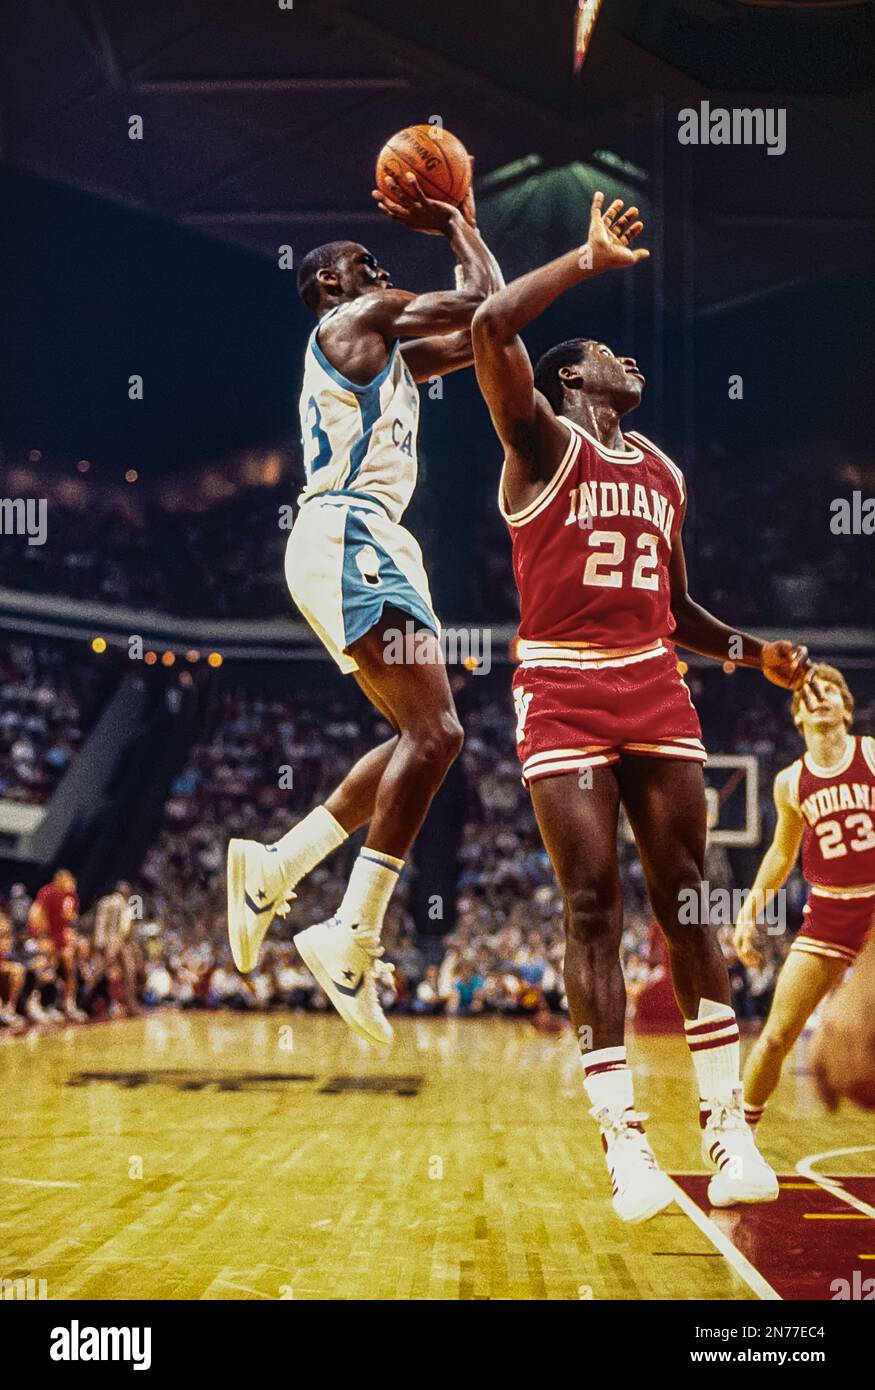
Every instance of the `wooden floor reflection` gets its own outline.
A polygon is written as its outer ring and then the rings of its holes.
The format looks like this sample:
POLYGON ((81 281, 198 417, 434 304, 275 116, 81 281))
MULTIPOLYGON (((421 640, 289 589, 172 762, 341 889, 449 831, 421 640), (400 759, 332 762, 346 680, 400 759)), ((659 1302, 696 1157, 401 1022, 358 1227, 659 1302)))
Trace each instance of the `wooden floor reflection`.
MULTIPOLYGON (((772 1209, 709 1215, 701 1181, 682 1175, 687 1207, 675 1206, 642 1227, 625 1227, 612 1215, 601 1149, 586 1109, 573 1037, 538 1035, 527 1024, 500 1020, 396 1020, 396 1045, 385 1057, 358 1040, 333 1016, 167 1014, 3 1042, 0 1053, 0 1279, 45 1279, 49 1299, 728 1299, 830 1297, 829 1281, 859 1268, 875 1274, 875 1160, 871 1119, 850 1108, 828 1117, 813 1096, 800 1047, 761 1130, 762 1148, 784 1176, 782 1198, 772 1209), (858 1206, 820 1185, 816 1173, 861 1175, 845 1184, 858 1206), (806 1155, 823 1155, 812 1178, 795 1172, 806 1155), (785 1269, 776 1267, 774 1245, 786 1247, 785 1269)), ((661 1164, 676 1175, 701 1173, 694 1081, 683 1038, 657 1035, 630 1041, 639 1106, 650 1114, 649 1132, 661 1164)))

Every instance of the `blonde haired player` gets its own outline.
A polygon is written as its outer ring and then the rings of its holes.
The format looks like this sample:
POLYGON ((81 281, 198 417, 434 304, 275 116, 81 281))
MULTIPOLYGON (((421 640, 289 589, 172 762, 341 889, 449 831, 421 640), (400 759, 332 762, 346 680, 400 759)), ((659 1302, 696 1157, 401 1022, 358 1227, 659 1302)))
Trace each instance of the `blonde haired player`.
POLYGON ((759 964, 756 916, 787 880, 802 846, 803 873, 810 886, 803 923, 780 973, 769 1016, 748 1060, 743 1079, 746 1119, 755 1127, 777 1085, 784 1060, 820 1001, 841 979, 862 948, 875 915, 875 739, 851 734, 855 701, 840 671, 826 664, 815 665, 820 697, 811 709, 796 692, 791 705, 792 717, 807 746, 804 755, 777 775, 773 790, 778 815, 774 836, 735 928, 735 947, 742 962, 750 967, 759 964))

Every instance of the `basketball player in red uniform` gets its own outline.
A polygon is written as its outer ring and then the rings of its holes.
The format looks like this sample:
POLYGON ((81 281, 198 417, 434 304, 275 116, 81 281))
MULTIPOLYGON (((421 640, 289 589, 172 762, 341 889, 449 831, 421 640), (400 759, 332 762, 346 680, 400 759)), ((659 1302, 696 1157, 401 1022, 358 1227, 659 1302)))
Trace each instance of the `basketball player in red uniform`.
POLYGON ((472 330, 478 379, 505 451, 499 503, 511 534, 521 613, 518 668, 513 681, 518 750, 541 832, 564 895, 566 939, 565 980, 570 1012, 581 1043, 587 1094, 603 1136, 617 1213, 626 1220, 645 1220, 671 1202, 673 1188, 659 1171, 636 1110, 624 1043, 626 995, 620 960, 622 905, 616 841, 621 800, 635 833, 655 915, 667 939, 674 984, 699 1085, 703 1153, 713 1172, 708 1195, 713 1205, 772 1200, 779 1194, 776 1177, 759 1154, 743 1115, 737 1027, 724 958, 710 925, 679 923, 680 894, 701 884, 706 826, 702 733, 669 638, 720 661, 732 658, 790 689, 802 688, 810 667, 805 649, 787 642, 763 643, 719 622, 689 597, 681 533, 687 500, 681 471, 642 434, 623 434, 620 421, 640 403, 645 380, 634 359, 585 338, 561 343, 533 367, 518 334, 563 292, 602 271, 633 265, 648 254, 632 245, 642 229, 636 210, 615 202, 605 212, 600 192, 593 201, 588 243, 493 294, 477 311, 472 330))
POLYGON ((28 927, 31 935, 48 939, 51 943, 55 964, 64 980, 64 1012, 70 1021, 85 1022, 88 1016, 75 1005, 78 981, 77 948, 74 928, 79 912, 79 902, 76 880, 69 871, 60 868, 49 883, 39 889, 30 910, 28 927))
POLYGON ((833 667, 819 663, 815 668, 821 698, 812 710, 795 694, 791 714, 807 746, 803 756, 776 776, 774 790, 777 819, 773 840, 764 858, 735 929, 735 946, 744 965, 759 964, 756 917, 788 879, 801 846, 803 873, 810 887, 803 923, 780 973, 768 1019, 748 1059, 744 1074, 745 1110, 749 1125, 757 1125, 780 1077, 783 1062, 815 1008, 854 962, 872 926, 875 909, 875 739, 851 735, 854 701, 842 674, 833 667))

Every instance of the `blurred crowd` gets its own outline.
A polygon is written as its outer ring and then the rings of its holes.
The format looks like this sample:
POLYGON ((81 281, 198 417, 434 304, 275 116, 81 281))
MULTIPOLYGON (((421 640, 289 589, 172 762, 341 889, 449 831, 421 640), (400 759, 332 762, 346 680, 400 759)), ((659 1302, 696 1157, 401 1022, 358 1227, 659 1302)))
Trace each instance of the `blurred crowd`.
MULTIPOLYGON (((0 583, 11 588, 203 617, 265 618, 290 612, 282 568, 289 508, 303 483, 295 446, 289 446, 256 487, 246 483, 233 461, 204 471, 170 489, 98 485, 89 478, 62 473, 47 490, 49 545, 28 545, 26 537, 6 536, 0 555, 0 583)), ((845 454, 837 444, 812 440, 737 460, 715 442, 704 448, 699 475, 714 485, 696 487, 685 539, 693 593, 698 600, 734 624, 772 625, 790 613, 796 625, 869 625, 875 606, 875 572, 870 559, 871 536, 834 530, 833 500, 873 493, 875 464, 845 454), (727 543, 727 518, 739 518, 735 543, 727 543)), ((497 513, 491 481, 487 491, 474 491, 466 538, 478 563, 460 570, 425 499, 416 499, 414 528, 424 544, 439 605, 448 602, 475 622, 513 623, 518 611, 506 529, 497 513)), ((43 491, 48 479, 24 466, 9 469, 6 486, 13 494, 43 491)))
MULTIPOLYGON (((299 686, 294 695, 218 687, 213 693, 202 734, 170 788, 161 829, 132 884, 121 884, 81 915, 75 885, 61 875, 32 897, 17 883, 0 903, 0 1032, 87 1018, 117 1017, 151 1007, 263 1009, 273 1007, 324 1010, 328 1001, 293 949, 294 931, 331 915, 340 900, 358 841, 353 839, 300 883, 289 917, 274 925, 257 970, 245 980, 234 970, 226 939, 224 860, 229 836, 273 841, 335 786, 356 757, 388 735, 388 727, 352 692, 331 700, 317 683, 309 694, 299 686)), ((411 907, 415 854, 390 905, 384 932, 387 959, 395 966, 395 983, 384 999, 387 1008, 423 1014, 477 1015, 487 1012, 530 1017, 538 1026, 553 1027, 564 1012, 562 903, 519 774, 504 686, 471 680, 463 697, 465 809, 457 858, 455 900, 448 935, 417 937, 411 907)), ((719 720, 730 720, 718 746, 755 754, 761 768, 761 808, 766 828, 771 824, 771 783, 775 770, 800 753, 781 692, 746 685, 743 705, 728 699, 725 677, 687 675, 713 736, 719 720)), ((646 985, 666 972, 660 934, 654 930, 641 866, 629 834, 621 829, 620 855, 625 921, 622 950, 631 1014, 646 985)), ((765 964, 754 972, 737 962, 727 927, 720 933, 741 1018, 763 1017, 789 940, 783 936, 765 936, 765 964)), ((748 887, 761 850, 733 851, 711 843, 704 872, 712 889, 748 887)), ((791 929, 800 922, 805 887, 797 870, 787 886, 791 929)), ((864 726, 875 712, 870 694, 859 710, 864 726)))
POLYGON ((292 499, 288 488, 253 488, 230 500, 195 510, 165 507, 159 499, 140 500, 129 491, 92 490, 78 480, 48 499, 48 544, 28 545, 26 537, 6 536, 0 555, 0 583, 13 589, 190 616, 248 619, 288 614, 290 601, 283 580, 283 551, 289 532, 280 528, 280 507, 292 499))
POLYGON ((31 803, 45 803, 82 744, 83 733, 94 714, 100 674, 89 661, 68 662, 64 649, 47 642, 0 645, 0 798, 31 803))

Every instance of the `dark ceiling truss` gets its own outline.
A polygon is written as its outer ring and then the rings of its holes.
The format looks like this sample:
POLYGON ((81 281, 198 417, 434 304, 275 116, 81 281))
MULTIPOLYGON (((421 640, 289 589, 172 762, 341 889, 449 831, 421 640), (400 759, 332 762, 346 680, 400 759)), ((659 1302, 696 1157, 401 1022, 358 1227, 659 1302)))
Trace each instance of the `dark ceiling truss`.
MULTIPOLYGON (((681 197, 677 144, 671 128, 673 111, 708 95, 695 79, 603 23, 586 72, 585 100, 575 87, 578 116, 551 102, 549 90, 517 90, 472 55, 482 53, 488 15, 470 11, 454 50, 439 42, 431 28, 400 33, 397 12, 359 0, 295 0, 294 20, 250 25, 251 10, 239 0, 161 0, 146 14, 135 0, 28 0, 15 34, 27 71, 44 79, 15 86, 16 44, 9 45, 9 89, 0 109, 8 162, 32 173, 223 238, 272 258, 283 226, 320 236, 324 228, 386 223, 369 199, 370 175, 360 152, 374 153, 391 129, 434 113, 463 120, 482 177, 532 156, 534 175, 568 164, 586 165, 601 148, 649 168, 664 146, 663 198, 681 197), (142 142, 124 139, 128 117, 143 113, 148 135, 142 142), (474 24, 478 42, 462 42, 474 24)), ((786 208, 774 193, 782 160, 753 159, 749 177, 720 176, 720 155, 697 166, 692 191, 703 251, 699 268, 703 307, 734 302, 736 294, 757 293, 723 255, 727 237, 735 237, 743 254, 745 233, 763 235, 757 251, 772 289, 787 278, 780 264, 780 239, 791 224, 800 238, 799 261, 814 276, 832 271, 812 245, 824 229, 839 228, 861 243, 873 226, 865 190, 831 200, 827 181, 842 162, 867 165, 871 102, 866 95, 839 101, 810 96, 792 99, 797 144, 822 160, 792 167, 797 204, 786 208), (706 241, 711 233, 719 237, 713 253, 706 241)), ((545 0, 544 23, 558 7, 545 0)))

